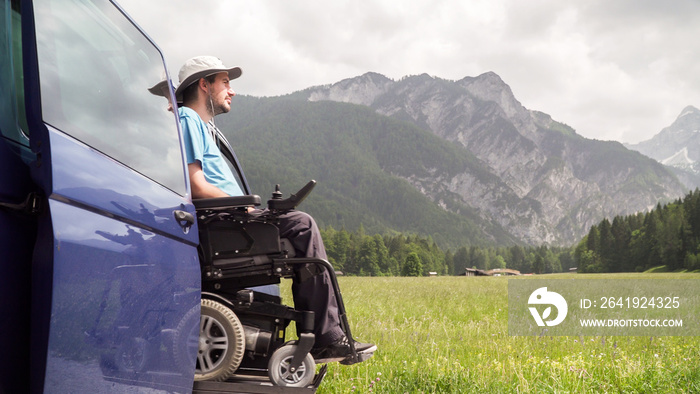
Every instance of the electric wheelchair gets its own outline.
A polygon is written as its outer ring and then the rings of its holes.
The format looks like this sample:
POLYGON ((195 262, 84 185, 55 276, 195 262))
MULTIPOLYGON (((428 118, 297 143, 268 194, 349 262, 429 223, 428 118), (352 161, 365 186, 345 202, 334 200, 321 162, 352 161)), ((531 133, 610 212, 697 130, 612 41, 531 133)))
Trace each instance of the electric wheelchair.
POLYGON ((279 293, 259 291, 259 286, 279 284, 282 278, 294 278, 300 267, 309 264, 328 271, 338 304, 341 326, 349 340, 352 355, 342 363, 349 364, 363 361, 373 355, 359 353, 355 350, 342 298, 334 271, 329 262, 317 258, 295 257, 294 249, 287 239, 281 238, 276 223, 280 215, 296 208, 313 189, 316 181, 311 181, 298 192, 283 200, 278 185, 267 205, 267 209, 250 215, 247 208, 261 205, 261 197, 254 195, 194 200, 200 234, 200 262, 202 273, 201 321, 197 343, 183 341, 198 349, 194 381, 224 381, 235 375, 267 375, 274 386, 305 387, 313 382, 316 387, 325 374, 325 364, 316 376, 316 364, 310 352, 315 341, 313 331, 314 317, 311 311, 298 310, 282 304, 279 293), (294 321, 298 340, 286 341, 286 327, 294 321))

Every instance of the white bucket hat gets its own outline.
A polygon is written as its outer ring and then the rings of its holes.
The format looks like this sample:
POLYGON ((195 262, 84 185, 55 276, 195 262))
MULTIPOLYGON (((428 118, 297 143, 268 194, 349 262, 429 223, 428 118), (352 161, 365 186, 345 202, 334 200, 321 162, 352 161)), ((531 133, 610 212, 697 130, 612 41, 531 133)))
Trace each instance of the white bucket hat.
POLYGON ((149 88, 148 87, 149 92, 157 96, 167 97, 170 94, 167 92, 168 86, 168 81, 164 73, 161 80, 161 81, 157 83, 153 86, 149 88))
POLYGON ((177 101, 181 101, 183 92, 188 86, 202 78, 222 72, 227 72, 230 80, 236 79, 241 76, 242 70, 238 67, 228 68, 224 66, 221 60, 213 56, 198 56, 187 60, 178 73, 180 83, 175 92, 177 101))

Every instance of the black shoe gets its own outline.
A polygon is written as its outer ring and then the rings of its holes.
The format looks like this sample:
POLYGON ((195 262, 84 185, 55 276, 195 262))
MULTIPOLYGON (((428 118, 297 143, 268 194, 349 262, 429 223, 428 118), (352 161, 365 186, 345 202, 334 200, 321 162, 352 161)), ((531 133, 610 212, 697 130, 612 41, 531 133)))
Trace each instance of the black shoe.
MULTIPOLYGON (((352 356, 352 353, 348 339, 344 334, 341 338, 329 345, 321 348, 311 350, 312 355, 317 363, 323 363, 346 360, 352 356)), ((354 341, 355 352, 359 355, 361 354, 366 355, 371 354, 378 349, 375 344, 362 343, 354 341)))

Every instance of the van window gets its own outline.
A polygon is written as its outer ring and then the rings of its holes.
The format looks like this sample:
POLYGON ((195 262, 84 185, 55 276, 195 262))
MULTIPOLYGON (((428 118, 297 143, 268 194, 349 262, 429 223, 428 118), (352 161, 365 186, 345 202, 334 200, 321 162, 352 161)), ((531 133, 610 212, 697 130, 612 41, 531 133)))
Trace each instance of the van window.
POLYGON ((34 5, 43 121, 181 195, 186 193, 184 168, 175 114, 167 111, 167 101, 162 97, 153 95, 147 90, 162 79, 165 69, 161 53, 109 1, 65 0, 35 0, 34 5))
POLYGON ((0 30, 0 53, 8 55, 0 57, 0 91, 4 92, 0 97, 0 131, 3 137, 25 147, 29 147, 29 140, 22 130, 27 130, 24 102, 24 94, 22 61, 21 30, 20 0, 13 0, 9 2, 4 2, 0 8, 0 20, 5 21, 0 30))

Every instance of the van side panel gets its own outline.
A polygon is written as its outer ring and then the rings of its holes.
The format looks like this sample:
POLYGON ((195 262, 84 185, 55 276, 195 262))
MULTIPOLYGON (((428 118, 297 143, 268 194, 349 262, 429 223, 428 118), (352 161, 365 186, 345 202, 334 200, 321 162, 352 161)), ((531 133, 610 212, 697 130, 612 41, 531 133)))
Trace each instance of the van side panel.
POLYGON ((147 230, 55 200, 49 201, 54 227, 53 274, 51 316, 45 383, 46 390, 53 392, 133 392, 135 386, 171 391, 186 391, 191 388, 195 354, 190 349, 177 347, 177 338, 186 338, 193 327, 182 321, 186 312, 197 307, 199 263, 193 258, 188 246, 147 230))
MULTIPOLYGON (((109 0, 1 0, 4 10, 21 11, 22 67, 13 71, 25 89, 13 96, 26 117, 24 133, 8 129, 17 141, 0 139, 0 186, 7 187, 9 198, 25 198, 28 191, 38 190, 43 197, 43 211, 27 220, 0 212, 0 231, 13 233, 0 244, 19 248, 15 254, 19 268, 3 263, 1 285, 7 284, 13 305, 3 306, 13 338, 0 341, 10 354, 6 359, 13 376, 2 375, 1 392, 133 392, 144 391, 191 392, 199 326, 200 270, 197 255, 197 228, 175 218, 174 211, 195 212, 190 200, 177 118, 165 109, 168 101, 149 93, 147 88, 167 74, 160 50, 109 0), (4 156, 6 146, 13 154, 4 156)), ((14 114, 13 125, 22 124, 14 114)), ((10 51, 0 45, 4 56, 10 51)))
POLYGON ((44 248, 51 248, 50 256, 52 260, 50 294, 44 297, 50 304, 50 322, 44 384, 45 391, 68 392, 133 391, 135 386, 172 391, 185 391, 191 388, 196 348, 181 346, 196 340, 196 322, 187 320, 189 310, 198 309, 200 296, 200 271, 196 252, 197 232, 184 232, 173 219, 174 210, 188 210, 187 200, 53 128, 46 125, 51 148, 52 178, 53 191, 48 200, 52 233, 44 248))

